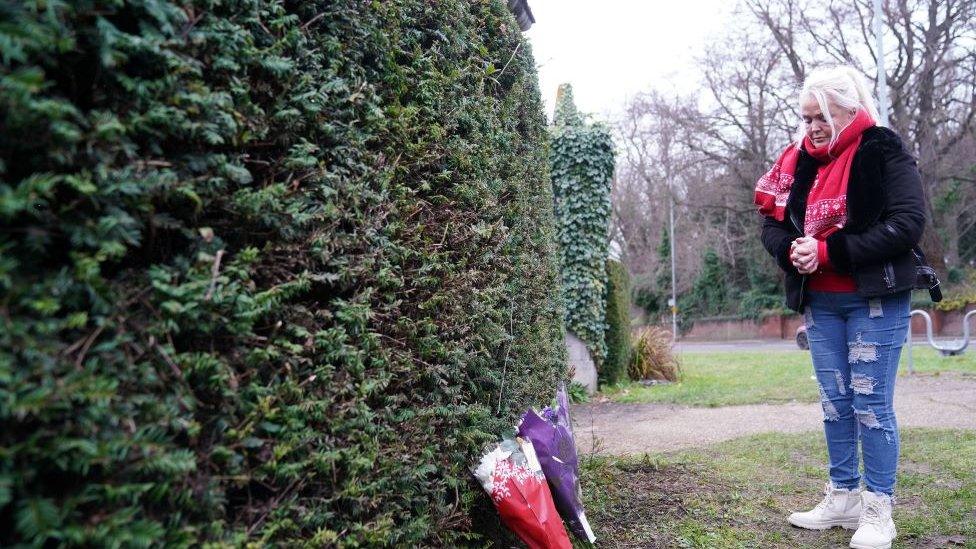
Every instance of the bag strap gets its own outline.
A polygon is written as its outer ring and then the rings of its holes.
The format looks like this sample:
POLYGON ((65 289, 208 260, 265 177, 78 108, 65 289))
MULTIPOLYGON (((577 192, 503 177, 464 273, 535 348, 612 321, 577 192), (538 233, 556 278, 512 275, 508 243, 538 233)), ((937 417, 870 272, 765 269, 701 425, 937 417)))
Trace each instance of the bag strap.
POLYGON ((932 286, 927 288, 932 302, 940 302, 943 298, 941 290, 941 284, 933 268, 928 263, 925 254, 917 244, 911 249, 918 263, 917 268, 925 267, 935 279, 936 283, 932 286))
POLYGON ((912 251, 920 265, 929 266, 925 255, 921 248, 916 244, 912 249, 912 251))

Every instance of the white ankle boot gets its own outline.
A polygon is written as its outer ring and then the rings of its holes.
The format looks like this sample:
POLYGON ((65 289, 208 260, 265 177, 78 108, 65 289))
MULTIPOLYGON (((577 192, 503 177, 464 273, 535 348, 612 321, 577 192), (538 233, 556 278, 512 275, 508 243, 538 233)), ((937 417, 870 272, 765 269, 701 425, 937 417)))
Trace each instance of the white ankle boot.
POLYGON ((823 530, 838 526, 848 529, 858 528, 861 515, 861 501, 859 489, 851 490, 833 487, 832 482, 825 485, 825 495, 822 501, 813 509, 809 511, 792 513, 787 520, 792 524, 802 528, 817 530, 823 530))
POLYGON ((889 495, 863 490, 861 494, 861 514, 858 528, 852 538, 849 547, 859 549, 887 549, 891 547, 892 541, 897 535, 896 529, 892 519, 892 501, 889 495))

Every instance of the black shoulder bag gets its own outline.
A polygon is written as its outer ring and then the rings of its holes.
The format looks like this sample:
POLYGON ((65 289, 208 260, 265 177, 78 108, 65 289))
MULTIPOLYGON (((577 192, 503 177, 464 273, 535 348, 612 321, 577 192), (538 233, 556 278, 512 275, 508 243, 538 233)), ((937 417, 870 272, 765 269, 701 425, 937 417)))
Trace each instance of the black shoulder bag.
POLYGON ((937 274, 933 268, 927 264, 925 255, 919 247, 915 246, 912 250, 914 256, 916 260, 916 274, 914 286, 915 289, 924 289, 928 290, 932 302, 940 302, 943 296, 941 291, 940 284, 937 274))

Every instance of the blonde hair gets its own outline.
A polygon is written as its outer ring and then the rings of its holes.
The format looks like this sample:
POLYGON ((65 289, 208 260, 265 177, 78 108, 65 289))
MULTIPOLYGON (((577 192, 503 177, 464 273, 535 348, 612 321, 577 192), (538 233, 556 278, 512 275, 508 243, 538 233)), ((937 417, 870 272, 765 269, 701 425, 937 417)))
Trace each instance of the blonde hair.
MULTIPOLYGON (((835 125, 829 110, 829 105, 834 105, 846 110, 865 110, 877 123, 879 116, 875 101, 864 75, 853 67, 845 65, 816 68, 808 74, 798 94, 798 104, 800 105, 809 98, 816 100, 826 121, 831 129, 832 133, 828 146, 832 146, 838 137, 839 130, 835 125)), ((801 120, 795 140, 799 146, 805 136, 805 124, 801 120)))

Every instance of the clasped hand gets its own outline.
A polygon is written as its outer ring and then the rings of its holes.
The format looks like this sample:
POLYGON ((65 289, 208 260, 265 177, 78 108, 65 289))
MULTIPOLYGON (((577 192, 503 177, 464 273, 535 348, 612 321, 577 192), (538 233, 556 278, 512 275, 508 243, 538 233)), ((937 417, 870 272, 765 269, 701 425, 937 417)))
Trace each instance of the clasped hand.
POLYGON ((815 272, 819 266, 818 257, 818 242, 814 237, 804 236, 793 241, 791 245, 790 255, 790 259, 793 265, 802 274, 809 274, 815 272))

